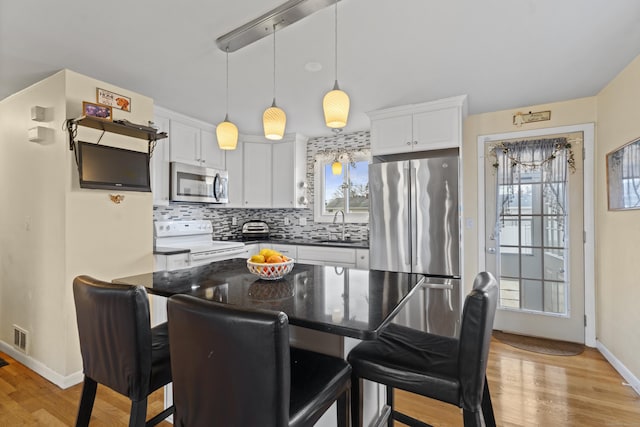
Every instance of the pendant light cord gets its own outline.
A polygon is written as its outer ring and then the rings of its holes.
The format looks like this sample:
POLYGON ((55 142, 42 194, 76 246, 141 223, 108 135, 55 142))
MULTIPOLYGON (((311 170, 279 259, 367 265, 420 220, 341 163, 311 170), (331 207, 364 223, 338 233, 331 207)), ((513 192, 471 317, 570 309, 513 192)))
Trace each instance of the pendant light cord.
POLYGON ((275 106, 276 90, 276 28, 277 24, 274 24, 273 27, 273 102, 275 106))
POLYGON ((336 0, 335 5, 335 23, 334 27, 335 31, 335 37, 334 41, 335 45, 334 47, 335 57, 334 65, 335 69, 335 80, 337 84, 338 76, 338 0, 336 0))
MULTIPOLYGON (((229 49, 227 45, 226 52, 226 116, 227 118, 228 117, 229 95, 228 97, 229 91, 229 64, 228 57, 229 49)), ((225 117, 225 122, 226 120, 226 118, 225 117)))

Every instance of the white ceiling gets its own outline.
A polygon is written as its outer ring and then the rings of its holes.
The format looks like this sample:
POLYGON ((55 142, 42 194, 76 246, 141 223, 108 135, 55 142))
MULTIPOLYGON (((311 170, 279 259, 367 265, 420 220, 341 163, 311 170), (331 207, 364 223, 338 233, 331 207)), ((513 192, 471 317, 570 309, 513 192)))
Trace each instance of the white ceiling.
MULTIPOLYGON (((351 98, 351 115, 345 133, 370 127, 366 112, 382 108, 468 94, 469 114, 475 114, 595 95, 640 53, 640 0, 342 0, 339 5, 339 83, 351 98)), ((0 100, 65 67, 153 98, 156 104, 212 123, 221 122, 225 114, 225 54, 215 46, 216 38, 280 5, 285 0, 191 0, 187 1, 145 0, 74 1, 70 0, 0 0, 0 100)), ((333 7, 329 7, 277 32, 277 102, 287 113, 287 132, 300 132, 312 137, 332 134, 324 125, 321 104, 322 96, 333 87, 333 7), (304 70, 309 61, 323 64, 319 73, 304 70)), ((272 100, 272 38, 267 37, 230 54, 230 84, 229 117, 244 134, 262 134, 261 116, 272 100)))

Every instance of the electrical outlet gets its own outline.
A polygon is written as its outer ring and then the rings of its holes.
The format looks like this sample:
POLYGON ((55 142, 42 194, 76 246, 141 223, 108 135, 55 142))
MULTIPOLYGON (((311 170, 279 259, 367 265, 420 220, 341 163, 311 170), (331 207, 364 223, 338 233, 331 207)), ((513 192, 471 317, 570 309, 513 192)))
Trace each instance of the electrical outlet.
POLYGON ((237 219, 236 217, 232 217, 232 225, 235 226, 237 225, 237 219))
POLYGON ((284 225, 290 225, 290 221, 289 217, 284 217, 284 225))
POLYGON ((300 217, 298 220, 298 224, 301 226, 305 226, 307 223, 306 218, 304 217, 300 217))

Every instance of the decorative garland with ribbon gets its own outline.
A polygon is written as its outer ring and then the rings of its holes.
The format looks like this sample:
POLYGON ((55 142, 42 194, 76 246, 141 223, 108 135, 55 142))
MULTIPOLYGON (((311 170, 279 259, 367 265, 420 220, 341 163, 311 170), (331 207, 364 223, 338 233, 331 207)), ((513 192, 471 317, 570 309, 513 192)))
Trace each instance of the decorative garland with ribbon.
POLYGON ((546 158, 538 162, 526 162, 519 159, 512 155, 512 149, 509 143, 500 142, 492 145, 488 153, 494 158, 492 165, 497 171, 499 164, 497 151, 501 151, 509 160, 512 167, 519 166, 529 170, 533 170, 538 169, 547 163, 555 159, 560 151, 565 150, 567 151, 567 163, 571 173, 575 173, 576 168, 574 155, 571 144, 563 138, 563 142, 555 142, 553 152, 546 158))

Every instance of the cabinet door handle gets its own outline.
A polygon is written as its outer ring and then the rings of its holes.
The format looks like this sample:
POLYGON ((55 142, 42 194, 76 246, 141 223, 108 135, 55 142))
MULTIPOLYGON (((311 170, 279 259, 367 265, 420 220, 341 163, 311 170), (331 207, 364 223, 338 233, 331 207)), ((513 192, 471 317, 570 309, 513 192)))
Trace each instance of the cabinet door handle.
POLYGON ((418 141, 416 140, 412 143, 415 145, 419 144, 418 143, 418 141))
POLYGON ((411 141, 407 141, 406 143, 407 145, 411 145, 411 141))

